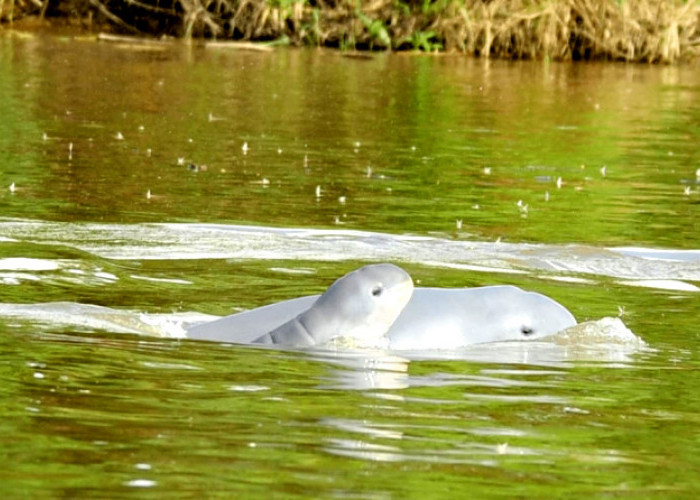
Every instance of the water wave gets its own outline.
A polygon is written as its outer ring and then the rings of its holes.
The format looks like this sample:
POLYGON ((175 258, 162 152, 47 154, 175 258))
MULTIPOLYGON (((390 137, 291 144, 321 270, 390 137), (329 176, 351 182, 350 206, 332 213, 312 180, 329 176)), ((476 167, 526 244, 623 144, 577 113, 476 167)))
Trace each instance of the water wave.
MULTIPOLYGON (((510 363, 549 366, 564 366, 568 363, 584 361, 606 362, 613 366, 630 362, 634 353, 648 349, 648 345, 632 332, 617 318, 604 318, 574 326, 549 337, 529 342, 504 342, 477 344, 458 349, 443 350, 438 347, 416 351, 389 351, 378 349, 345 349, 330 345, 308 351, 311 357, 337 367, 327 385, 334 388, 358 389, 379 388, 399 388, 413 386, 445 385, 446 381, 408 375, 408 366, 411 361, 424 360, 460 360, 487 363, 510 363)), ((194 312, 163 314, 151 314, 138 311, 67 302, 24 304, 0 303, 0 315, 6 324, 26 323, 38 328, 45 324, 47 331, 56 332, 59 327, 91 333, 98 331, 144 335, 175 339, 184 338, 187 328, 196 323, 213 320, 218 317, 194 312)))
POLYGON ((646 280, 643 286, 686 291, 700 291, 692 282, 700 282, 700 251, 690 250, 627 248, 600 248, 577 245, 557 245, 456 240, 444 237, 334 229, 313 229, 190 223, 116 224, 50 222, 5 219, 0 222, 0 236, 6 241, 17 241, 74 248, 105 259, 122 260, 170 260, 207 259, 335 261, 348 260, 409 262, 429 266, 491 272, 536 274, 554 279, 580 279, 577 275, 603 276, 618 279, 624 284, 633 285, 635 280, 646 280))

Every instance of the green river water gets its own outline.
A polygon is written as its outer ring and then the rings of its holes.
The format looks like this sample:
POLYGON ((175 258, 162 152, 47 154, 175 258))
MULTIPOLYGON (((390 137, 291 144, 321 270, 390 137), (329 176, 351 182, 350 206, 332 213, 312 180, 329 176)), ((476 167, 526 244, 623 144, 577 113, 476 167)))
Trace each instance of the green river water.
POLYGON ((700 67, 483 61, 463 57, 381 53, 363 59, 321 50, 238 51, 180 45, 144 46, 5 31, 0 32, 0 489, 6 498, 417 498, 566 497, 695 498, 700 492, 700 223, 700 67), (636 336, 630 344, 603 331, 582 343, 485 345, 454 352, 399 353, 348 351, 296 352, 165 338, 181 324, 324 290, 336 278, 366 262, 399 263, 420 285, 448 287, 511 284, 545 293, 568 307, 581 322, 619 317, 636 336))

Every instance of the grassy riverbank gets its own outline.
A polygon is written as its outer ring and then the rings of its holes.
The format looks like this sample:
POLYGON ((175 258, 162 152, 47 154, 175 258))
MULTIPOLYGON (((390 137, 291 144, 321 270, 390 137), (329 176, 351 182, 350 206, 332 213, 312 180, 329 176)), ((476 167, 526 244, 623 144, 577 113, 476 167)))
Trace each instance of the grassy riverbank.
POLYGON ((257 0, 53 0, 0 0, 0 19, 6 24, 26 15, 79 18, 83 22, 110 23, 116 30, 124 33, 264 41, 276 40, 297 45, 320 45, 351 49, 458 51, 477 56, 522 59, 590 60, 597 59, 668 63, 697 57, 700 53, 700 2, 693 0, 257 0))

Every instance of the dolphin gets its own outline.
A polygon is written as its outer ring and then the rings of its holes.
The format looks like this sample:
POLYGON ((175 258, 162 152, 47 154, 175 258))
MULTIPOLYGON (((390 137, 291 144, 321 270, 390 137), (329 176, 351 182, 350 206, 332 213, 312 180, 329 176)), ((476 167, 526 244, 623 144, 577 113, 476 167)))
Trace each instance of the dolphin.
POLYGON ((186 334, 186 338, 243 344, 258 343, 298 346, 319 345, 340 336, 367 341, 385 337, 391 350, 421 350, 454 349, 478 343, 538 339, 555 333, 577 324, 576 319, 565 307, 547 296, 508 285, 471 288, 413 288, 410 275, 392 264, 377 264, 363 267, 339 279, 322 295, 311 295, 283 301, 190 327, 186 334))
MULTIPOLYGON (((255 333, 256 337, 251 340, 246 337, 251 343, 304 347, 324 344, 339 337, 348 338, 362 342, 373 342, 383 337, 407 304, 413 291, 413 281, 406 271, 392 264, 377 264, 365 266, 347 274, 336 281, 321 295, 316 297, 310 306, 301 308, 282 318, 277 312, 270 315, 277 318, 262 328, 258 321, 254 329, 249 321, 231 318, 223 329, 228 333, 238 332, 255 333)), ((241 343, 241 338, 234 338, 230 341, 241 343)), ((196 329, 192 338, 198 338, 196 329)), ((251 319, 259 317, 257 312, 251 319)), ((210 340, 222 340, 215 337, 210 340)))

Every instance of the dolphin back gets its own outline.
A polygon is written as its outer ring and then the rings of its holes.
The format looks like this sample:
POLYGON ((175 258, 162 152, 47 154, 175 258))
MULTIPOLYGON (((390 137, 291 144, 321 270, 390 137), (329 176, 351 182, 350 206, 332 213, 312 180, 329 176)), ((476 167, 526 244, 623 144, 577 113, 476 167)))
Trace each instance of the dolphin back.
POLYGON ((283 301, 225 317, 216 320, 191 327, 187 331, 187 338, 244 344, 255 342, 261 337, 273 331, 307 310, 315 303, 320 295, 311 295, 283 301))

